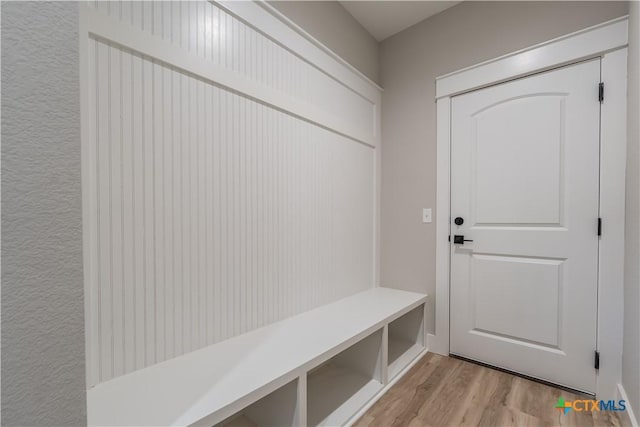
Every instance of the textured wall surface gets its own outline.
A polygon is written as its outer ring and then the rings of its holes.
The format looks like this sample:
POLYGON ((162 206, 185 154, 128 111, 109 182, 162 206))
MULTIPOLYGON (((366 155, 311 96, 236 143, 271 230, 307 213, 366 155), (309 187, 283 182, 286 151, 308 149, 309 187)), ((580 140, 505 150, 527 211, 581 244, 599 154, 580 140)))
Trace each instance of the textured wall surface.
POLYGON ((337 1, 270 1, 270 4, 323 44, 341 57, 373 81, 379 84, 379 44, 355 18, 337 1))
POLYGON ((39 3, 3 2, 2 9, 2 273, 2 425, 86 425, 85 380, 84 309, 83 291, 78 62, 78 5, 72 2, 39 3))
POLYGON ((430 316, 427 320, 429 332, 434 331, 435 283, 435 222, 426 225, 421 222, 421 208, 435 207, 436 183, 436 126, 435 77, 599 23, 627 14, 627 2, 465 2, 422 22, 384 41, 381 46, 381 76, 384 89, 382 105, 382 143, 381 282, 386 286, 429 293, 430 316))
POLYGON ((625 268, 623 362, 622 382, 636 417, 640 416, 640 265, 638 261, 640 257, 640 123, 638 119, 640 115, 640 2, 630 2, 628 74, 628 140, 627 163, 625 245, 625 268))

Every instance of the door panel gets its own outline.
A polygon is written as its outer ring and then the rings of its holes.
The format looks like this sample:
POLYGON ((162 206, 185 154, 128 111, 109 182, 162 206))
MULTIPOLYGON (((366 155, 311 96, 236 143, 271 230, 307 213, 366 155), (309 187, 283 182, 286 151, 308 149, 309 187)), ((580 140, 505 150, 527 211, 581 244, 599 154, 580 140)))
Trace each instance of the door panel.
POLYGON ((463 217, 463 225, 451 224, 451 233, 473 241, 451 245, 451 352, 459 355, 588 392, 595 392, 595 373, 593 359, 596 342, 597 275, 598 245, 597 229, 599 172, 599 106, 597 88, 600 76, 600 59, 584 62, 452 98, 451 217, 463 217))
POLYGON ((559 224, 561 207, 561 158, 563 150, 564 100, 567 94, 547 94, 541 93, 503 101, 496 105, 490 106, 472 115, 472 162, 474 168, 475 197, 476 224, 559 224), (500 164, 496 166, 496 159, 500 159, 500 164))
POLYGON ((500 335, 527 342, 534 342, 554 347, 558 346, 558 315, 562 260, 490 255, 473 255, 471 280, 475 281, 470 287, 477 295, 471 299, 475 302, 474 329, 490 334, 500 335), (504 319, 523 319, 518 322, 505 322, 504 319), (534 300, 539 300, 537 304, 531 304, 534 300), (542 294, 546 298, 539 298, 542 294), (499 300, 501 304, 494 304, 499 300))

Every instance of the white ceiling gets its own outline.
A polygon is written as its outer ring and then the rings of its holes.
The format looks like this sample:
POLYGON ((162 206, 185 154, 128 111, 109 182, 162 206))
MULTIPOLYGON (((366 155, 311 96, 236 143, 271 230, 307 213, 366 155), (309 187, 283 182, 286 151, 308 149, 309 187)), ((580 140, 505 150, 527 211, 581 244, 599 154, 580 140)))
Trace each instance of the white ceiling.
POLYGON ((374 37, 379 41, 383 40, 425 19, 461 2, 459 1, 401 1, 387 0, 385 1, 342 1, 340 2, 359 23, 374 37))

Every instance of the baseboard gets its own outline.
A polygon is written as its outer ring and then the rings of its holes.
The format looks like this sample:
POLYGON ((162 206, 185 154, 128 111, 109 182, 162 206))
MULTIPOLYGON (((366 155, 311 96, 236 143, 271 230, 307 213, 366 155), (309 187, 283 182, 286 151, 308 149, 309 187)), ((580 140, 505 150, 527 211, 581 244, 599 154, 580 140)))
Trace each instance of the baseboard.
POLYGON ((364 406, 355 414, 349 419, 345 425, 346 427, 350 427, 364 415, 386 392, 393 386, 416 364, 428 353, 430 349, 426 348, 420 353, 403 369, 381 390, 364 406))
POLYGON ((639 427, 638 421, 635 415, 632 407, 625 390, 622 384, 617 384, 617 393, 618 395, 616 400, 626 400, 626 411, 620 412, 620 418, 621 416, 623 426, 628 427, 639 427))
POLYGON ((442 343, 435 334, 427 333, 427 347, 430 352, 446 356, 450 355, 449 354, 448 342, 447 344, 442 343))

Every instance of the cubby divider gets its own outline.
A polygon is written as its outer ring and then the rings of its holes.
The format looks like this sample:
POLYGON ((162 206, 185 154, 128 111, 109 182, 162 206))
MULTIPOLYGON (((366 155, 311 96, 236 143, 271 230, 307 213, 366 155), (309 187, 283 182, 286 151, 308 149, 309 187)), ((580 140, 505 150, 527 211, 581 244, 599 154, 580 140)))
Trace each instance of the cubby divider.
POLYGON ((342 425, 383 388, 384 379, 383 350, 383 332, 381 328, 309 372, 307 378, 307 400, 308 426, 333 426, 342 425))
POLYGON ((422 304, 389 323, 388 328, 388 378, 391 380, 399 373, 414 359, 424 350, 425 346, 424 321, 424 312, 425 306, 422 304))
POLYGON ((298 409, 298 380, 294 380, 276 390, 220 423, 214 427, 277 427, 298 426, 303 424, 299 418, 300 416, 298 409))

